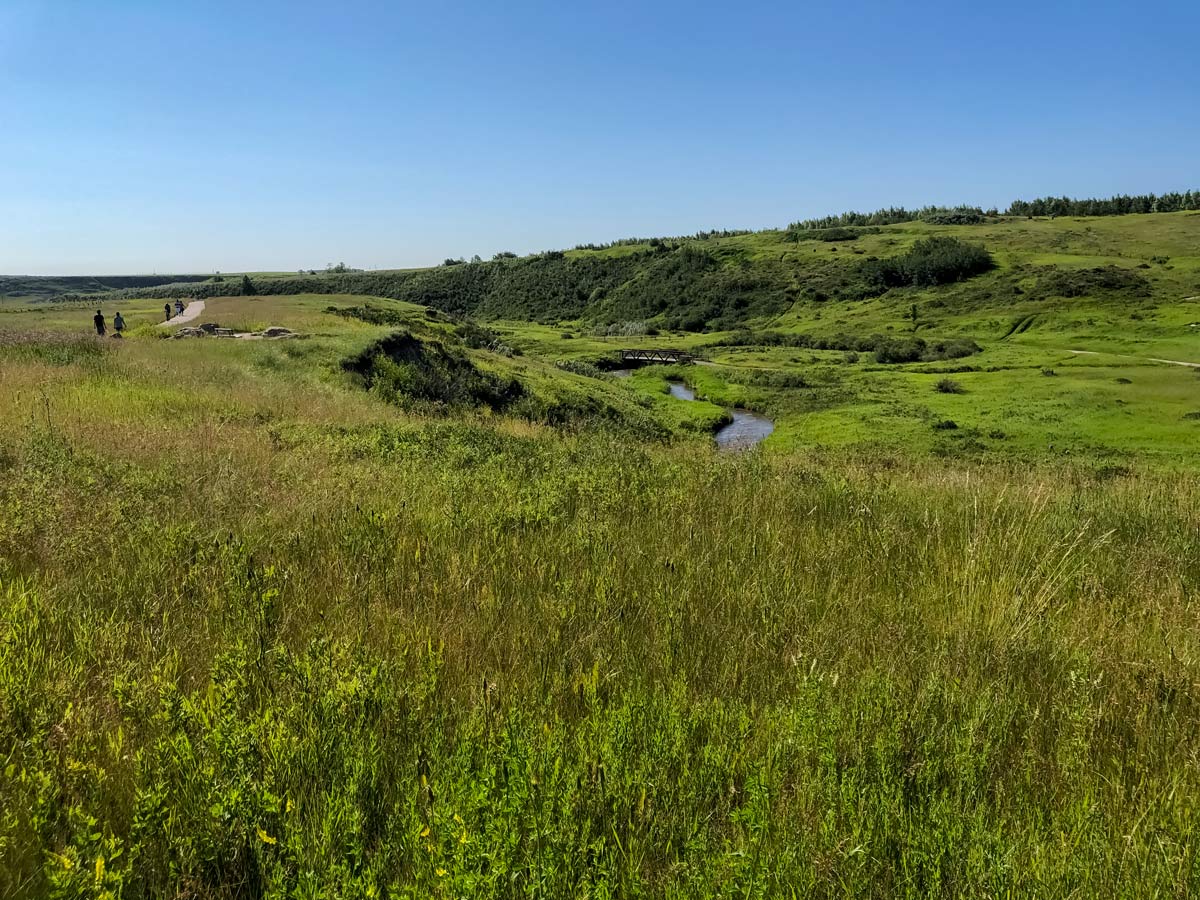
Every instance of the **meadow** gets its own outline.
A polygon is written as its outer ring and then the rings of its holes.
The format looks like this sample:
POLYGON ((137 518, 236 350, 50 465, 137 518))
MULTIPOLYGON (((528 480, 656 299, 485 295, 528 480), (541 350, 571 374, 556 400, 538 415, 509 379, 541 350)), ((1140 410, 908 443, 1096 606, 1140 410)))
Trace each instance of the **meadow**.
MULTIPOLYGON (((0 897, 1188 897, 1200 891, 1200 634, 1200 479, 1192 463, 1200 376, 1151 358, 1190 359, 1191 262, 1158 264, 1136 320, 1123 299, 1097 294, 1046 301, 983 298, 1023 280, 1003 245, 1061 243, 1062 221, 988 235, 1000 268, 971 282, 921 290, 915 330, 909 291, 854 302, 806 301, 745 327, 754 334, 920 333, 974 338, 983 349, 962 359, 885 365, 866 353, 734 341, 740 330, 601 337, 587 320, 470 322, 395 300, 326 293, 211 299, 205 318, 246 330, 282 324, 305 335, 290 341, 162 340, 157 297, 121 299, 131 331, 122 342, 88 337, 92 305, 0 305, 0 897), (627 378, 565 370, 633 341, 695 348, 704 364, 642 370, 627 378), (343 365, 399 329, 440 353, 415 398, 404 360, 362 374, 343 365), (729 405, 768 411, 780 427, 756 452, 719 454, 707 436, 729 405), (521 384, 511 406, 470 405, 437 394, 444 370, 521 384), (666 378, 686 379, 708 403, 672 401, 666 378)), ((1193 221, 1174 215, 1089 221, 1088 253, 1134 247, 1126 221, 1150 222, 1164 246, 1193 221)), ((916 222, 857 239, 905 242, 938 228, 916 222)), ((1185 239, 1153 255, 1186 256, 1185 239)), ((762 234, 722 238, 755 247, 762 234)))

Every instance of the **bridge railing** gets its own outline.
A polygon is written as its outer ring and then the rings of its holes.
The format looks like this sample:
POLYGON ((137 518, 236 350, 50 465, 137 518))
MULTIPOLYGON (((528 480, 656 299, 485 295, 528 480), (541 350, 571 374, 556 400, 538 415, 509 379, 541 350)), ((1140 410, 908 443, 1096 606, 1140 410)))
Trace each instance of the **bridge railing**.
POLYGON ((663 362, 669 363, 682 362, 690 362, 694 357, 688 352, 681 350, 659 349, 623 349, 619 351, 622 361, 663 362))

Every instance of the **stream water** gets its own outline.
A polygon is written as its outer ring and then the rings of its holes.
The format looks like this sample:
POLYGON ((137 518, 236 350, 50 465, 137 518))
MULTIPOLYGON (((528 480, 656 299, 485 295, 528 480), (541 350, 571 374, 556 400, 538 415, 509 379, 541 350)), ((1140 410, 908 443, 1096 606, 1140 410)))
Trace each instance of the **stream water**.
MULTIPOLYGON (((770 419, 743 409, 735 408, 729 411, 734 421, 718 429, 714 437, 719 450, 735 451, 748 449, 758 444, 773 432, 774 424, 770 419)), ((681 382, 670 381, 669 386, 671 396, 684 401, 695 401, 695 392, 681 382)))
MULTIPOLYGON (((770 419, 744 409, 736 408, 729 410, 733 421, 721 427, 713 437, 719 449, 729 451, 738 451, 748 449, 758 444, 774 431, 774 423, 770 419)), ((685 401, 695 401, 695 393, 682 382, 668 381, 669 389, 671 397, 685 401)), ((610 372, 618 378, 629 377, 632 373, 632 369, 617 369, 610 372)))

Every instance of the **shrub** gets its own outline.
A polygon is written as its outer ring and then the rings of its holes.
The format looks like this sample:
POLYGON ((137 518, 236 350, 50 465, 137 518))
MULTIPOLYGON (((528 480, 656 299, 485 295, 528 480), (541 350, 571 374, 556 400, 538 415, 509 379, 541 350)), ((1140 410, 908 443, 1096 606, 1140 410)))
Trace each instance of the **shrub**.
POLYGON ((962 394, 966 393, 966 389, 962 386, 960 382, 947 378, 942 378, 936 383, 935 388, 937 392, 947 394, 962 394))
POLYGON ((935 430, 956 430, 959 426, 952 420, 946 419, 935 422, 931 427, 935 430))
POLYGON ((504 410, 526 394, 522 385, 518 380, 480 371, 462 352, 455 352, 438 342, 425 342, 402 330, 384 338, 342 362, 342 368, 360 377, 365 386, 390 401, 406 405, 413 403, 452 407, 489 407, 495 410, 504 410))
POLYGON ((905 253, 889 259, 863 261, 860 271, 865 280, 880 290, 894 287, 915 286, 933 286, 961 281, 994 268, 994 260, 985 248, 967 243, 951 237, 932 237, 917 242, 905 253))
POLYGON ((843 334, 821 337, 804 334, 786 334, 774 331, 755 332, 748 330, 742 330, 716 342, 711 346, 782 346, 818 350, 841 350, 853 353, 874 352, 876 363, 928 362, 961 358, 980 352, 982 348, 972 339, 961 337, 930 341, 917 337, 898 339, 882 335, 856 336, 843 334))
POLYGON ((876 227, 832 227, 820 229, 806 229, 790 228, 784 233, 783 240, 787 242, 819 241, 826 242, 855 241, 860 235, 879 233, 880 229, 876 227))
POLYGON ((979 224, 985 221, 985 216, 981 208, 964 206, 950 209, 932 209, 922 213, 921 220, 929 224, 942 225, 968 225, 979 224))
POLYGON ((1042 297, 1057 297, 1072 298, 1098 294, 1122 293, 1129 296, 1144 297, 1150 295, 1151 285, 1145 278, 1133 271, 1112 265, 1101 267, 1078 269, 1067 269, 1051 267, 1038 278, 1036 293, 1042 297))
POLYGON ((577 359, 556 360, 555 366, 564 371, 589 377, 600 377, 604 374, 598 366, 585 360, 577 359))

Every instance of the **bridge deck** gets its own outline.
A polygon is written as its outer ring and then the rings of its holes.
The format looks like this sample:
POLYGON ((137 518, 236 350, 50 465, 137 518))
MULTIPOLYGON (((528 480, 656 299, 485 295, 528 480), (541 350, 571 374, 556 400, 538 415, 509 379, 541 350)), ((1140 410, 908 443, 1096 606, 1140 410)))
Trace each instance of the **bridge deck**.
POLYGON ((621 349, 620 356, 622 361, 657 362, 669 363, 690 362, 693 358, 692 354, 681 350, 651 349, 621 349))

